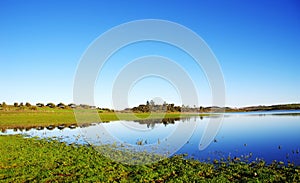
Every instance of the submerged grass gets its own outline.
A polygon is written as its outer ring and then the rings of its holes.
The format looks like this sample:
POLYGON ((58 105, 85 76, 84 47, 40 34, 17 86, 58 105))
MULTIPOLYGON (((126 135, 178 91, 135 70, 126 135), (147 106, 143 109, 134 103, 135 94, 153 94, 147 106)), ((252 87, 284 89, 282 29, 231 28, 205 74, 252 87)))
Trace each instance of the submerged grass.
POLYGON ((176 156, 159 161, 152 164, 142 165, 128 165, 115 162, 101 155, 91 147, 70 145, 56 141, 39 140, 32 138, 24 138, 21 136, 0 136, 0 182, 92 182, 300 182, 300 167, 291 165, 287 166, 276 163, 269 165, 262 161, 255 162, 247 164, 240 161, 215 162, 214 164, 204 163, 194 160, 188 160, 180 156, 176 156))

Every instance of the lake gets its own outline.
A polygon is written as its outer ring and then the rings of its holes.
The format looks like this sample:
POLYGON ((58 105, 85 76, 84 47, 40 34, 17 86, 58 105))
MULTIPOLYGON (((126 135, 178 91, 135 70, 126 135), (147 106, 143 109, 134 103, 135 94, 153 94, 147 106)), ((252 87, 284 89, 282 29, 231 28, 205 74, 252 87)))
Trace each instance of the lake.
POLYGON ((246 158, 250 160, 254 160, 258 158, 262 159, 269 163, 274 160, 293 163, 300 166, 300 110, 293 111, 250 112, 244 113, 225 113, 222 124, 217 134, 205 150, 199 150, 199 145, 201 137, 206 129, 211 117, 194 117, 182 119, 168 119, 163 123, 159 120, 133 121, 116 121, 108 123, 94 123, 83 127, 69 128, 56 128, 49 130, 45 128, 21 130, 19 129, 8 129, 0 133, 0 135, 15 134, 21 134, 32 137, 49 138, 56 139, 68 143, 100 145, 107 144, 112 144, 141 151, 146 151, 170 155, 179 154, 188 154, 188 158, 193 158, 202 161, 208 161, 230 157, 233 158, 246 158))

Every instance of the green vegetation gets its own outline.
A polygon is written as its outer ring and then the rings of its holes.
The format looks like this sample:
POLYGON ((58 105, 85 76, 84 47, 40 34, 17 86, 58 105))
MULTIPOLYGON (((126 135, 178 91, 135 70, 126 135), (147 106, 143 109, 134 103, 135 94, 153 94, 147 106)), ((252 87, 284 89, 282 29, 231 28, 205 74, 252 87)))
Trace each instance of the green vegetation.
MULTIPOLYGON (((75 116, 72 110, 64 110, 56 111, 50 112, 52 111, 44 111, 32 112, 28 111, 16 112, 4 112, 0 111, 0 129, 15 128, 19 128, 21 127, 26 128, 40 126, 46 126, 53 125, 55 126, 64 124, 67 125, 76 124, 75 116)), ((118 116, 114 113, 99 113, 99 116, 103 122, 113 121, 120 120, 140 120, 149 116, 149 113, 138 113, 134 115, 137 117, 133 117, 127 113, 119 113, 118 116)), ((171 113, 167 113, 164 118, 178 118, 181 116, 186 117, 190 116, 194 116, 197 114, 189 114, 171 113)), ((159 119, 162 114, 154 114, 150 117, 153 119, 159 119)), ((86 123, 92 122, 96 121, 88 121, 89 116, 90 115, 86 114, 86 123)))
POLYGON ((73 181, 94 182, 300 182, 300 167, 291 165, 285 166, 280 162, 269 165, 262 161, 259 161, 246 164, 238 159, 230 159, 221 162, 215 161, 212 163, 204 163, 194 160, 188 160, 180 156, 176 156, 159 161, 152 164, 142 165, 128 165, 115 162, 101 155, 91 147, 83 146, 68 145, 55 141, 38 140, 33 138, 24 138, 21 136, 0 136, 0 182, 69 182, 73 181))
POLYGON ((169 104, 165 103, 161 105, 156 105, 153 101, 146 102, 146 105, 140 105, 131 109, 127 109, 123 111, 118 112, 118 116, 113 110, 106 108, 96 108, 95 106, 68 104, 60 103, 56 105, 53 103, 48 103, 45 105, 42 103, 37 103, 36 105, 32 105, 27 101, 24 106, 23 102, 19 103, 15 102, 13 105, 9 105, 4 102, 0 104, 0 129, 15 128, 27 128, 41 126, 45 127, 51 125, 57 126, 62 124, 67 125, 77 124, 73 110, 74 109, 82 110, 86 112, 80 116, 84 118, 84 123, 95 122, 94 118, 84 109, 92 109, 97 111, 101 120, 105 122, 119 120, 139 120, 147 118, 150 119, 171 118, 175 118, 195 116, 207 116, 209 112, 225 111, 230 112, 241 112, 265 110, 287 110, 300 109, 300 104, 289 104, 281 105, 248 107, 235 109, 231 108, 206 107, 201 107, 197 108, 196 105, 192 108, 188 106, 176 106, 173 104, 169 104), (130 115, 132 111, 136 115, 130 115), (150 111, 153 114, 150 116, 150 111))
MULTIPOLYGON (((53 104, 49 103, 48 106, 41 107, 33 106, 28 107, 24 106, 20 106, 15 107, 14 105, 10 106, 5 104, 5 107, 0 107, 0 129, 17 128, 27 128, 41 126, 47 126, 52 125, 57 126, 62 124, 67 125, 76 124, 75 116, 72 108, 66 105, 61 104, 57 105, 62 107, 58 107, 53 104)), ((132 115, 129 113, 124 113, 122 112, 117 114, 111 110, 101 108, 103 109, 96 109, 102 121, 106 122, 110 121, 121 120, 139 120, 144 119, 150 117, 150 113, 133 113, 136 115, 132 115)), ((176 118, 192 116, 198 115, 200 114, 180 113, 166 113, 165 115, 162 113, 155 113, 151 115, 151 119, 159 119, 163 117, 166 118, 176 118)), ((95 122, 88 112, 86 110, 82 110, 86 112, 82 114, 86 123, 95 122)), ((39 106, 43 106, 43 104, 39 104, 39 106)), ((208 114, 202 114, 203 116, 208 114)))
MULTIPOLYGON (((21 136, 0 136, 0 182, 67 182, 71 181, 106 182, 180 182, 251 182, 300 182, 300 167, 291 164, 285 165, 281 162, 277 162, 267 165, 264 161, 258 160, 255 162, 245 162, 237 158, 220 161, 215 160, 213 163, 203 163, 196 160, 186 159, 182 156, 176 156, 159 161, 152 164, 142 165, 127 165, 115 162, 108 158, 100 154, 91 147, 79 145, 70 145, 52 140, 40 140, 33 138, 24 138, 21 136)), ((173 123, 175 118, 189 117, 199 115, 201 116, 210 115, 204 112, 209 109, 201 107, 199 110, 203 113, 180 113, 177 109, 183 109, 172 104, 156 105, 151 102, 145 105, 140 106, 135 110, 124 111, 116 114, 113 110, 105 108, 98 108, 91 106, 70 104, 66 105, 62 103, 56 105, 53 103, 44 104, 40 103, 33 105, 27 102, 25 104, 16 102, 12 105, 9 105, 4 102, 0 106, 0 129, 13 128, 27 128, 41 126, 48 126, 69 125, 76 124, 75 116, 73 110, 75 107, 81 114, 87 122, 96 122, 89 118, 91 113, 87 109, 93 109, 97 111, 102 121, 127 120, 133 120, 141 123, 154 124, 158 122, 166 123, 173 123), (168 113, 165 114, 160 111, 164 105, 168 113), (135 115, 130 114, 133 111, 135 115)), ((97 149, 115 157, 122 152, 104 146, 97 149)), ((298 104, 271 107, 273 109, 298 109, 298 104)), ((134 154, 127 154, 126 158, 138 157, 134 154)), ((253 107, 244 111, 256 110, 258 108, 253 107)), ((154 158, 150 154, 147 158, 154 158)), ((144 158, 142 162, 148 162, 144 158)))
MULTIPOLYGON (((150 102, 148 101, 147 100, 146 105, 142 104, 136 107, 132 107, 134 108, 130 109, 131 110, 134 112, 142 112, 146 113, 153 112, 179 112, 183 111, 183 108, 179 106, 175 106, 174 104, 168 104, 165 102, 162 104, 161 105, 157 104, 152 100, 150 102)), ((189 112, 199 112, 199 111, 196 107, 195 110, 189 112)))

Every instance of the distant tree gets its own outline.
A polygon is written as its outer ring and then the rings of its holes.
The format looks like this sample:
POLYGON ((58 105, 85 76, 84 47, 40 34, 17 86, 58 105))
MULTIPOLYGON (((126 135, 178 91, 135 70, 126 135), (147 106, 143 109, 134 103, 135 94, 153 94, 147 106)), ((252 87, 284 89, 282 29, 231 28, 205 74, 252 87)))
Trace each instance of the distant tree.
POLYGON ((181 112, 181 107, 179 106, 174 106, 174 111, 177 112, 181 112))
MULTIPOLYGON (((162 104, 155 104, 153 100, 148 103, 145 103, 150 105, 144 105, 142 104, 136 107, 133 107, 131 110, 134 112, 151 112, 149 111, 156 112, 182 112, 182 110, 181 106, 175 106, 175 104, 168 104, 165 102, 162 104)), ((199 109, 193 109, 197 111, 199 109)))
POLYGON ((151 107, 152 106, 156 105, 155 104, 155 103, 152 99, 150 102, 151 107))
POLYGON ((19 106, 20 107, 24 106, 22 101, 19 106))
POLYGON ((163 111, 167 111, 167 107, 168 105, 166 101, 164 101, 161 107, 162 112, 163 111))
POLYGON ((26 102, 25 106, 27 107, 31 107, 31 104, 28 102, 26 102))
POLYGON ((7 105, 4 101, 2 104, 3 109, 4 108, 8 107, 7 106, 7 105))
POLYGON ((203 107, 201 105, 199 108, 200 112, 203 112, 203 107))
POLYGON ((52 108, 55 108, 56 105, 53 103, 49 103, 45 106, 52 108))
POLYGON ((65 108, 66 106, 66 105, 62 103, 58 103, 60 104, 57 104, 57 107, 61 108, 65 108))
POLYGON ((14 107, 18 107, 18 103, 16 101, 14 104, 14 107))
POLYGON ((150 107, 146 105, 140 104, 142 105, 137 106, 139 107, 134 107, 132 110, 135 112, 149 112, 150 111, 150 107))
POLYGON ((80 104, 79 106, 84 109, 89 109, 91 107, 89 105, 85 104, 80 104))
POLYGON ((147 99, 146 105, 149 106, 150 104, 148 100, 147 99))
POLYGON ((168 108, 169 111, 174 112, 175 111, 173 102, 172 104, 169 104, 169 110, 168 108))
POLYGON ((76 104, 72 103, 71 103, 67 105, 71 108, 76 108, 76 104))
POLYGON ((42 103, 37 103, 36 106, 39 107, 44 107, 44 104, 42 103))

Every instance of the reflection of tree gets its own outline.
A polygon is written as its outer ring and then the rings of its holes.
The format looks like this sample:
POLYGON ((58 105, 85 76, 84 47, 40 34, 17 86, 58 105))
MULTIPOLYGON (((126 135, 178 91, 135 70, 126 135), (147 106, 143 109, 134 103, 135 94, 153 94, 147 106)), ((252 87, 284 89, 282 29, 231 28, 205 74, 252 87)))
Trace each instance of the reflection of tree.
MULTIPOLYGON (((80 127, 80 128, 84 128, 95 125, 95 123, 84 123, 79 125, 75 124, 67 125, 63 124, 59 125, 37 126, 33 125, 34 126, 25 126, 27 127, 21 126, 12 128, 14 132, 21 131, 21 132, 25 130, 25 131, 29 131, 33 129, 36 130, 45 130, 43 129, 52 130, 57 129, 62 130, 66 128, 73 129, 80 127)), ((191 121, 191 117, 185 117, 183 118, 169 118, 151 119, 147 119, 135 120, 132 122, 136 122, 140 124, 144 124, 148 126, 146 127, 149 128, 153 129, 155 126, 155 124, 163 124, 166 126, 170 124, 175 124, 176 121, 187 122, 191 121)), ((0 128, 0 132, 5 133, 8 128, 0 128)), ((201 121, 203 118, 201 115, 200 117, 201 121)))
POLYGON ((164 124, 166 126, 170 124, 175 124, 176 121, 180 121, 181 120, 182 122, 189 121, 190 118, 163 118, 159 119, 148 119, 140 120, 136 120, 133 122, 138 122, 140 124, 146 124, 147 126, 147 128, 152 128, 152 130, 155 126, 155 124, 164 124))
MULTIPOLYGON (((73 129, 77 128, 78 126, 77 124, 73 124, 69 125, 61 124, 63 125, 56 125, 40 126, 34 126, 36 125, 30 126, 24 126, 26 127, 22 126, 10 128, 15 132, 21 131, 21 132, 25 131, 29 131, 33 129, 34 130, 44 130, 46 128, 48 130, 52 130, 57 129, 62 130, 66 128, 73 129)), ((88 127, 94 125, 94 124, 85 123, 85 124, 80 125, 81 128, 88 127)), ((9 128, 0 128, 0 132, 5 133, 7 129, 11 129, 9 128)))

